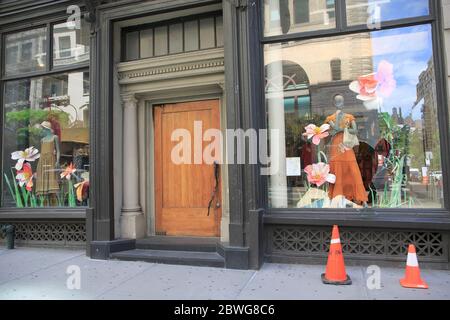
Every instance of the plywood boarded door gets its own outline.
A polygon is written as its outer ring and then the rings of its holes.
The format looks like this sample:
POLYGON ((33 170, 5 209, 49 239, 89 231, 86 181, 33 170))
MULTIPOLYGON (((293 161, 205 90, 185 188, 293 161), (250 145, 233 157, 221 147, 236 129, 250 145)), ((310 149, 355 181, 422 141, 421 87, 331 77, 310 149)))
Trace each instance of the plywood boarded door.
MULTIPOLYGON (((216 179, 214 165, 203 162, 199 164, 194 164, 194 123, 200 120, 203 133, 210 129, 220 129, 219 100, 207 100, 201 101, 162 105, 154 108, 155 130, 155 171, 156 229, 157 233, 172 236, 184 236, 217 237, 220 231, 221 208, 215 204, 221 203, 220 168, 218 172, 218 179, 216 179), (178 129, 183 129, 190 133, 191 141, 190 164, 175 164, 171 156, 172 150, 181 142, 172 140, 172 133, 178 129), (208 216, 208 205, 212 197, 213 191, 218 180, 218 188, 208 216)), ((201 139, 201 151, 211 142, 205 142, 201 139)))

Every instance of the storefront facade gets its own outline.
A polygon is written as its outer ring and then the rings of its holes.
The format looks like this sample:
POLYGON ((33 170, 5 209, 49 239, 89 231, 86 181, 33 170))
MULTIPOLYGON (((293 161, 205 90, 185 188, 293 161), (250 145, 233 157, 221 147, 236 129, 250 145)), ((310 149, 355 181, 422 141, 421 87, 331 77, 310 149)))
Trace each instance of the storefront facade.
POLYGON ((450 255, 449 94, 450 2, 426 0, 379 2, 349 0, 189 1, 25 1, 0 3, 2 170, 0 224, 15 224, 18 245, 85 246, 88 256, 98 259, 118 259, 258 269, 264 262, 319 263, 325 262, 332 225, 339 224, 348 263, 403 265, 408 244, 415 243, 422 263, 437 268, 448 268, 450 255))

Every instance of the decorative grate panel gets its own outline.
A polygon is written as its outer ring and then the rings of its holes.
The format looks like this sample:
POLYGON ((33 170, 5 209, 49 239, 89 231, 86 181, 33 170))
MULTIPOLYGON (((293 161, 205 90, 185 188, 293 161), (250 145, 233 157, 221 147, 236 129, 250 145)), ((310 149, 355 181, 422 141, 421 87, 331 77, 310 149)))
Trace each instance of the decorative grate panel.
MULTIPOLYGON (((17 245, 41 245, 64 246, 84 246, 86 242, 86 226, 84 222, 18 222, 10 223, 0 222, 0 228, 4 225, 11 224, 15 226, 15 239, 17 245)), ((4 234, 0 234, 0 243, 5 242, 4 234)))
MULTIPOLYGON (((379 258, 387 260, 394 260, 403 259, 407 254, 408 245, 411 243, 416 245, 418 255, 425 261, 444 262, 448 262, 448 235, 438 232, 426 232, 379 230, 373 231, 348 228, 340 231, 341 240, 345 254, 349 257, 367 257, 379 258)), ((267 253, 270 254, 307 257, 308 256, 326 256, 328 251, 331 233, 331 228, 309 227, 284 227, 269 227, 267 230, 267 253)))

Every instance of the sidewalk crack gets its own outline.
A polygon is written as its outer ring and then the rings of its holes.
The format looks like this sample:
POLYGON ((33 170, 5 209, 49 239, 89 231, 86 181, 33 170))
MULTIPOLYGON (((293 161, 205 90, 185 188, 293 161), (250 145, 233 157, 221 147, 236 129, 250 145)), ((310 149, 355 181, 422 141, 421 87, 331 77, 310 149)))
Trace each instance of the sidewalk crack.
POLYGON ((244 290, 248 287, 250 283, 256 276, 258 272, 259 271, 254 271, 251 277, 250 277, 242 288, 238 293, 235 298, 236 301, 241 295, 244 290))

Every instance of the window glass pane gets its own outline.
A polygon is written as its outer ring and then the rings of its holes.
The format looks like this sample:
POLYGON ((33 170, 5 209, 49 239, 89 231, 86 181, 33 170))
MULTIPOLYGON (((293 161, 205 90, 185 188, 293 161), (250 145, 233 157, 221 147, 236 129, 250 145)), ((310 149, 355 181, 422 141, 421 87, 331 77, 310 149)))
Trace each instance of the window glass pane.
POLYGON ((126 53, 126 60, 134 60, 139 59, 139 31, 134 31, 136 32, 130 32, 126 34, 126 40, 125 38, 126 44, 126 49, 125 47, 126 53))
POLYGON ((391 0, 387 1, 371 0, 346 0, 347 8, 347 21, 348 25, 354 25, 369 24, 372 29, 377 27, 378 22, 428 15, 429 13, 429 0, 391 0))
POLYGON ((216 16, 216 31, 217 47, 222 47, 224 46, 223 31, 223 18, 222 16, 218 16, 217 18, 216 16))
POLYGON ((185 51, 192 51, 199 50, 199 24, 198 20, 193 20, 195 21, 189 21, 184 23, 185 51))
POLYGON ((145 58, 152 57, 153 55, 153 29, 149 29, 145 30, 140 31, 140 58, 145 58))
POLYGON ((420 26, 280 44, 265 45, 266 98, 272 171, 269 177, 269 197, 271 206, 275 208, 361 208, 365 206, 376 208, 443 208, 443 189, 440 144, 437 115, 436 84, 433 56, 431 29, 430 25, 420 26))
POLYGON ((200 20, 200 49, 205 49, 214 48, 215 46, 215 35, 214 18, 206 18, 200 20))
POLYGON ((44 27, 6 35, 5 40, 5 73, 7 76, 20 74, 22 73, 45 70, 46 66, 47 46, 47 28, 44 27))
POLYGON ((177 24, 174 24, 169 26, 169 48, 170 54, 172 54, 179 53, 183 51, 183 28, 181 23, 177 24))
POLYGON ((89 41, 90 41, 88 24, 82 19, 78 25, 74 22, 69 22, 53 25, 53 65, 56 67, 69 65, 89 61, 89 41))
POLYGON ((327 29, 331 29, 336 27, 335 14, 335 0, 264 0, 264 32, 265 36, 272 36, 304 32, 327 29))
POLYGON ((155 28, 155 56, 167 55, 168 53, 168 39, 167 26, 165 26, 161 27, 155 28))
POLYGON ((89 171, 89 78, 88 72, 75 72, 49 76, 6 82, 4 94, 3 161, 3 180, 2 206, 7 207, 72 207, 88 205, 89 171))

